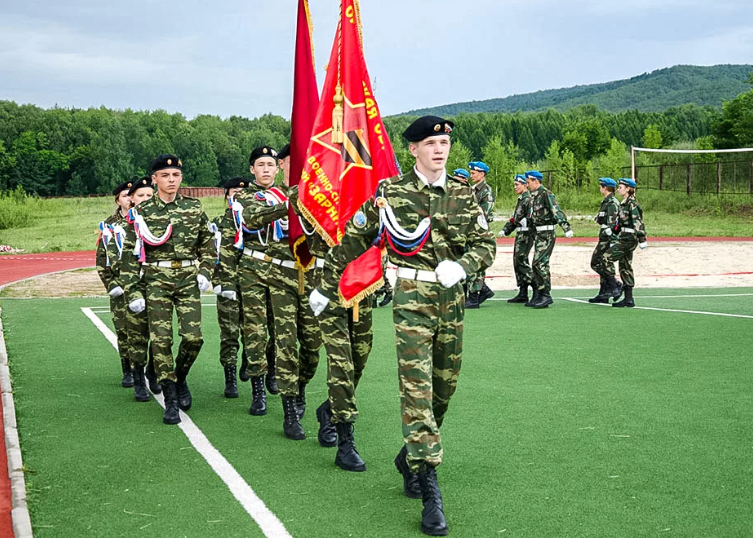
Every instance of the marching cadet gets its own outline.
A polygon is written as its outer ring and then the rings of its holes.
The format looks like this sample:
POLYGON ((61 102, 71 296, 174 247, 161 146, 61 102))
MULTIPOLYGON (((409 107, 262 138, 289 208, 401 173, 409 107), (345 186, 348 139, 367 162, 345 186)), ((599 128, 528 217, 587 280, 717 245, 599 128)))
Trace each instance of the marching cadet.
POLYGON ((619 262, 619 270, 623 285, 624 299, 613 303, 612 307, 634 307, 633 291, 635 280, 632 265, 633 253, 638 246, 643 250, 648 246, 642 210, 635 199, 636 182, 629 178, 622 178, 618 180, 617 192, 623 199, 619 207, 619 218, 618 222, 619 234, 617 240, 610 248, 605 257, 605 263, 612 263, 619 262))
MULTIPOLYGON (((237 268, 241 252, 230 244, 227 255, 221 257, 223 232, 227 231, 229 236, 234 238, 235 228, 230 202, 227 206, 224 214, 214 219, 213 225, 217 255, 217 261, 212 279, 217 284, 214 289, 217 296, 216 301, 218 323, 220 330, 220 362, 224 371, 225 385, 224 394, 225 398, 238 398, 237 377, 237 363, 239 348, 239 337, 240 321, 242 317, 242 300, 237 283, 237 268), (228 289, 222 289, 220 282, 235 283, 234 287, 228 283, 228 289), (228 273, 227 277, 222 273, 228 273)), ((250 181, 246 178, 234 177, 223 184, 226 202, 249 185, 250 181)), ((244 347, 243 353, 245 357, 246 352, 244 347)))
MULTIPOLYGON (((473 191, 478 204, 487 221, 489 222, 493 221, 494 198, 491 188, 485 180, 489 169, 488 165, 480 161, 468 162, 473 191)), ((473 279, 469 278, 469 293, 465 304, 465 308, 478 309, 484 301, 494 296, 494 292, 485 284, 485 271, 476 275, 473 279)))
POLYGON ((435 116, 424 116, 413 122, 404 133, 416 162, 414 168, 401 178, 383 181, 377 191, 375 200, 367 201, 348 224, 339 248, 332 249, 327 256, 320 288, 311 293, 310 303, 315 313, 320 313, 338 297, 338 282, 347 264, 368 249, 375 240, 386 239, 391 259, 397 266, 397 281, 393 303, 393 316, 395 324, 404 444, 394 462, 404 479, 404 492, 411 497, 421 494, 423 501, 421 531, 431 535, 443 535, 448 532, 436 470, 443 457, 440 431, 450 400, 456 388, 461 362, 464 307, 463 280, 486 269, 493 261, 496 249, 494 238, 471 190, 447 174, 445 168, 451 145, 450 138, 453 122, 435 116))
POLYGON ((518 200, 512 216, 499 233, 500 237, 509 236, 514 230, 516 233, 513 257, 514 270, 519 291, 515 297, 508 299, 507 303, 528 303, 528 287, 532 285, 533 279, 533 272, 529 260, 529 255, 535 241, 535 230, 529 222, 529 215, 531 208, 531 196, 527 188, 528 183, 524 175, 518 174, 513 181, 514 191, 518 196, 518 200))
POLYGON ((458 180, 462 183, 467 185, 469 181, 470 176, 468 171, 462 168, 454 170, 452 174, 454 178, 458 180))
POLYGON ((122 373, 121 387, 128 388, 135 386, 130 360, 126 326, 126 308, 123 285, 119 269, 115 263, 117 258, 113 259, 111 243, 115 244, 118 240, 115 236, 122 236, 119 232, 126 223, 127 214, 130 207, 130 199, 127 192, 132 182, 126 182, 117 186, 113 191, 117 208, 115 213, 99 224, 100 234, 97 243, 96 258, 97 272, 110 298, 110 307, 118 343, 118 350, 121 361, 122 373))
POLYGON ((528 188, 532 196, 529 223, 535 227, 535 245, 532 266, 534 281, 533 299, 524 305, 536 308, 546 308, 554 302, 550 294, 551 286, 551 277, 549 267, 550 258, 554 248, 556 239, 555 225, 559 224, 565 231, 566 238, 572 237, 573 233, 565 215, 558 206, 554 194, 540 184, 543 177, 540 172, 534 170, 525 172, 525 177, 528 182, 528 188))
POLYGON ((151 163, 152 179, 157 189, 157 195, 144 202, 132 211, 140 256, 141 267, 131 261, 123 264, 126 297, 131 311, 139 314, 146 309, 156 372, 164 393, 165 409, 163 420, 164 424, 180 424, 179 408, 186 411, 192 406, 192 398, 187 382, 187 376, 202 346, 200 293, 209 290, 211 286, 209 279, 215 263, 213 236, 209 228, 209 221, 199 201, 179 194, 178 190, 182 181, 182 161, 174 155, 160 155, 151 163), (173 309, 177 314, 181 339, 177 356, 173 358, 173 309), (143 270, 143 286, 139 285, 139 270, 143 270))
POLYGON ((592 255, 591 267, 600 277, 600 288, 597 296, 589 299, 589 303, 608 303, 610 297, 618 298, 621 294, 621 285, 615 278, 615 272, 614 263, 606 263, 605 256, 617 238, 616 230, 619 212, 619 205, 615 198, 614 194, 617 184, 613 178, 599 178, 600 193, 604 197, 595 221, 600 227, 597 245, 592 255))

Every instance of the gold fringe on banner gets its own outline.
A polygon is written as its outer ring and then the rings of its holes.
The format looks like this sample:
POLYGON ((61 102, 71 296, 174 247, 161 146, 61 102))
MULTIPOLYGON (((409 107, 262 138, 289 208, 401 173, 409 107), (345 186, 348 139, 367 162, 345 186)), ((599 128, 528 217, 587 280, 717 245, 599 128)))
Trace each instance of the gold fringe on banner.
POLYGON ((299 198, 298 203, 298 207, 302 215, 315 229, 315 232, 319 234, 325 241, 329 247, 333 247, 337 244, 309 211, 306 207, 302 205, 299 198))
POLYGON ((360 301, 373 294, 377 291, 383 286, 384 282, 383 278, 380 278, 378 281, 364 289, 351 299, 347 301, 343 296, 338 286, 338 293, 340 301, 343 307, 348 308, 352 307, 360 302, 360 301))
POLYGON ((312 66, 315 73, 315 54, 313 38, 314 28, 313 22, 310 13, 309 3, 308 0, 303 0, 307 22, 309 30, 309 39, 311 48, 312 60, 312 66))
POLYGON ((303 235, 297 239, 293 245, 293 248, 292 248, 295 259, 296 257, 296 262, 297 266, 301 267, 305 271, 311 269, 315 262, 315 258, 312 256, 308 264, 305 267, 301 262, 301 260, 298 254, 298 248, 300 244, 305 243, 305 236, 303 235))

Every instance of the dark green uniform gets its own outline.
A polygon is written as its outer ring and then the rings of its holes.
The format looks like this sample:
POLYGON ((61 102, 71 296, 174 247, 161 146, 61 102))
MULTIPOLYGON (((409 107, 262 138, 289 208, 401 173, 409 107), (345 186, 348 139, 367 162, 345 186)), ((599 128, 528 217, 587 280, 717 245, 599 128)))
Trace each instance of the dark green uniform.
MULTIPOLYGON (((472 186, 478 204, 487 222, 492 222, 493 218, 494 202, 494 196, 491 188, 485 180, 484 180, 472 186)), ((479 292, 483 288, 485 281, 485 270, 476 275, 469 287, 469 292, 479 292)))
POLYGON ((620 276, 624 285, 630 288, 636 286, 632 264, 633 253, 639 243, 643 243, 647 237, 644 224, 642 220, 642 211, 634 196, 628 196, 619 204, 619 235, 617 240, 605 255, 605 263, 612 263, 619 262, 619 268, 620 276))
POLYGON ((556 240, 555 225, 559 224, 567 233, 571 228, 566 217, 559 207, 554 194, 541 185, 539 188, 531 192, 532 197, 529 221, 529 226, 532 222, 535 229, 535 234, 534 256, 532 264, 534 286, 534 290, 544 294, 549 294, 551 287, 551 278, 549 266, 551 256, 556 240))
POLYGON ((509 236, 515 230, 516 234, 514 246, 513 260, 514 270, 518 287, 530 285, 533 281, 533 272, 529 260, 529 255, 535 241, 535 230, 529 220, 532 198, 529 192, 525 190, 518 198, 513 215, 504 227, 504 235, 509 236))
MULTIPOLYGON (((229 248, 228 255, 224 261, 225 265, 221 266, 220 262, 222 246, 221 239, 217 261, 213 275, 212 282, 222 287, 222 282, 226 283, 227 287, 223 287, 221 291, 236 291, 236 301, 217 294, 216 302, 218 323, 220 330, 220 355, 219 359, 222 366, 236 366, 239 349, 240 324, 242 317, 242 298, 240 290, 237 284, 237 266, 238 260, 242 254, 238 249, 229 248), (223 274, 223 270, 231 272, 226 278, 223 274), (235 286, 231 285, 236 282, 235 286)), ((213 222, 221 236, 225 230, 227 235, 234 237, 235 229, 231 210, 228 207, 223 215, 215 218, 213 222)))
POLYGON ((591 267, 600 277, 600 283, 603 288, 609 278, 615 276, 614 263, 607 263, 605 256, 608 251, 616 241, 617 237, 617 232, 616 230, 618 221, 619 205, 613 193, 609 193, 603 200, 597 215, 595 221, 600 227, 597 245, 592 255, 591 263, 591 267))
MULTIPOLYGON (((451 398, 456 389, 462 354, 462 335, 465 300, 461 282, 446 290, 436 279, 435 269, 441 261, 454 261, 460 264, 466 275, 477 274, 492 264, 495 253, 495 241, 479 208, 471 189, 450 176, 446 176, 444 186, 427 186, 413 170, 401 178, 384 181, 377 192, 378 201, 383 200, 391 206, 398 225, 409 232, 415 230, 422 219, 430 217, 431 226, 422 248, 412 256, 401 255, 391 244, 388 248, 391 261, 398 266, 398 280, 395 288, 393 318, 395 326, 404 441, 407 451, 407 462, 416 473, 424 461, 433 467, 441 463, 443 453, 439 431, 451 398)), ((339 279, 348 263, 367 250, 377 236, 380 228, 379 210, 370 199, 348 224, 340 248, 330 250, 323 272, 321 292, 326 297, 337 298, 339 279)))

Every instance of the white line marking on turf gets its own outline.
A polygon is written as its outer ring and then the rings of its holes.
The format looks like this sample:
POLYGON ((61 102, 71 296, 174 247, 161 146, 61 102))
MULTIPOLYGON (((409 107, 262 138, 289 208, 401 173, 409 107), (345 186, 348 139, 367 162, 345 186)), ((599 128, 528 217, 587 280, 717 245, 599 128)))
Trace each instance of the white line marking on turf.
MULTIPOLYGON (((184 412, 180 411, 181 422, 179 426, 196 450, 200 453, 246 511, 258 525, 266 537, 271 538, 292 538, 280 520, 271 512, 248 484, 219 451, 214 447, 203 433, 184 412)), ((90 308, 81 308, 82 311, 113 346, 117 349, 117 337, 90 308)), ((162 394, 154 396, 156 401, 164 408, 164 399, 162 394)))
MULTIPOLYGON (((740 293, 736 294, 706 294, 684 295, 644 295, 636 296, 636 298, 645 299, 662 299, 685 298, 699 298, 710 297, 714 298, 725 297, 742 297, 753 296, 753 293, 740 293)), ((589 299, 589 297, 578 297, 572 299, 589 299)))
MULTIPOLYGON (((633 309, 645 310, 669 312, 694 314, 703 315, 708 315, 726 317, 753 319, 753 316, 749 315, 732 314, 724 313, 701 311, 682 310, 676 309, 669 309, 637 306, 633 309)), ((561 298, 567 301, 585 304, 591 304, 586 301, 574 298, 561 298)), ((597 303, 598 306, 611 306, 611 304, 597 303)))

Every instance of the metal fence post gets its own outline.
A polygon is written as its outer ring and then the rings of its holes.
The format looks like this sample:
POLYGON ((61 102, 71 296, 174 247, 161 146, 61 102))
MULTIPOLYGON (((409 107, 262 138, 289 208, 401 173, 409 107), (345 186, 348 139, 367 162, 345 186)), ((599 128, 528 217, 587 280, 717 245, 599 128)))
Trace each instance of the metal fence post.
POLYGON ((717 162, 717 179, 716 190, 716 194, 719 195, 721 191, 721 162, 717 162))
POLYGON ((663 171, 664 173, 664 166, 660 164, 659 169, 659 190, 663 190, 663 184, 664 176, 663 171))
POLYGON ((686 166, 687 166, 687 195, 690 196, 692 191, 691 182, 691 164, 688 163, 686 166))

